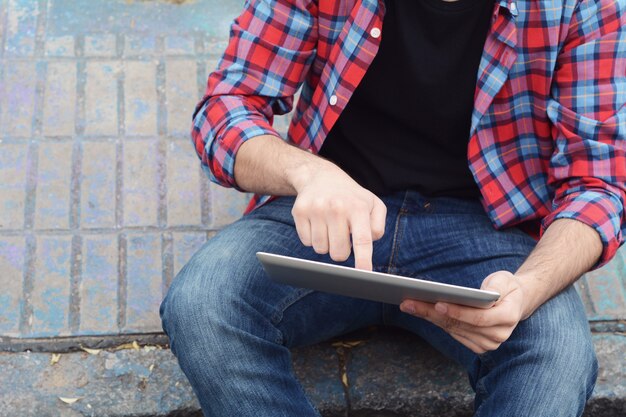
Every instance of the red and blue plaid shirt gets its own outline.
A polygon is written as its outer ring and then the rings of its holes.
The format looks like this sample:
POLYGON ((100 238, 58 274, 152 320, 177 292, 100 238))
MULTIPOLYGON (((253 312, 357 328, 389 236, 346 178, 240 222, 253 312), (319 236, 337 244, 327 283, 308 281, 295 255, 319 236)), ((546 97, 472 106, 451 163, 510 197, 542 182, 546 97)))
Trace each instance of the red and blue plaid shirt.
MULTIPOLYGON (((536 224, 536 233, 545 230, 556 218, 576 219, 593 227, 600 235, 605 248, 597 267, 611 260, 622 242, 625 229, 626 163, 626 0, 496 0, 479 68, 468 145, 468 163, 482 194, 482 204, 495 227, 536 224)), ((216 71, 209 76, 206 94, 196 109, 192 137, 206 174, 220 185, 236 187, 233 172, 237 150, 246 139, 265 134, 280 136, 272 126, 273 116, 291 111, 295 92, 302 87, 286 140, 316 154, 377 53, 383 30, 384 1, 380 0, 247 0, 242 14, 233 22, 229 44, 216 71)), ((248 209, 254 209, 271 197, 255 195, 248 209)))

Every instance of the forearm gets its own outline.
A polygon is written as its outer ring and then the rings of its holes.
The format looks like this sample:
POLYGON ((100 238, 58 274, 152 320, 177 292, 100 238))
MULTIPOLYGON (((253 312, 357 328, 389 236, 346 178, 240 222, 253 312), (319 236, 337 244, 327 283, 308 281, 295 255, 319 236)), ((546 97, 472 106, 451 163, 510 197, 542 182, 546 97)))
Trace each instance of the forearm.
POLYGON ((277 137, 269 135, 265 135, 248 139, 238 150, 234 168, 235 180, 238 186, 244 190, 261 194, 282 195, 296 195, 299 188, 314 174, 320 170, 339 170, 337 166, 326 160, 287 143, 277 137))
POLYGON ((531 254, 515 274, 519 280, 524 293, 525 304, 522 319, 527 318, 540 306, 566 287, 574 282, 597 262, 602 252, 602 245, 600 237, 594 229, 579 221, 567 219, 559 219, 550 225, 531 254))

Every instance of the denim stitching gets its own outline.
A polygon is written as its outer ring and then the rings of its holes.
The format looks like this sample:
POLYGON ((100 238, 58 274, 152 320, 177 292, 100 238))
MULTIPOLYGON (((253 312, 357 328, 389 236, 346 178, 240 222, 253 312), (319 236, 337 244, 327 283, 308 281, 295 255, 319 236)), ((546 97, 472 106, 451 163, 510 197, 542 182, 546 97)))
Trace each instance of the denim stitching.
POLYGON ((388 266, 388 271, 395 267, 395 261, 394 259, 398 251, 398 246, 402 236, 402 229, 400 226, 401 220, 406 212, 405 206, 407 201, 408 193, 406 193, 402 204, 398 212, 396 219, 394 231, 394 235, 391 247, 391 251, 388 266))
POLYGON ((277 304, 276 308, 276 312, 272 315, 270 319, 273 325, 276 326, 279 324, 283 317, 284 311, 292 305, 306 296, 315 291, 311 289, 302 289, 298 289, 288 296, 284 298, 281 302, 277 304))

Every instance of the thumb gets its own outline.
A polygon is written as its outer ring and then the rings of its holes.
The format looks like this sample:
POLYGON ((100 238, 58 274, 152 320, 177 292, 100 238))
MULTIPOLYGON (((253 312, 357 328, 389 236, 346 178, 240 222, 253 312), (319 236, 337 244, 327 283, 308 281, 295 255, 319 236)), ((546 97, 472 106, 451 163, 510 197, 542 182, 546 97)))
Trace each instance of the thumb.
POLYGON ((484 290, 496 292, 500 294, 501 298, 508 294, 513 288, 512 283, 513 274, 508 271, 498 271, 491 274, 482 282, 481 289, 484 290))

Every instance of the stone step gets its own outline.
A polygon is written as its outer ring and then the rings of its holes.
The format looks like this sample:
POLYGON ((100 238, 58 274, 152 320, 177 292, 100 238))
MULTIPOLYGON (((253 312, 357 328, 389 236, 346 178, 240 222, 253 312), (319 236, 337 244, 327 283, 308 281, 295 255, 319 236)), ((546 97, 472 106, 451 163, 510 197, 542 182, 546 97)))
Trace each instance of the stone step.
MULTIPOLYGON (((0 410, 2 415, 26 417, 79 416, 122 417, 201 416, 198 403, 175 358, 167 348, 151 345, 141 346, 128 343, 120 349, 105 349, 90 353, 86 351, 61 353, 57 356, 50 352, 0 353, 0 410), (70 404, 59 399, 77 400, 70 404)), ((400 416, 404 417, 453 416, 471 416, 473 395, 464 371, 411 334, 397 330, 383 329, 293 351, 294 368, 312 402, 319 408, 324 417, 400 416)), ((626 413, 626 365, 623 359, 626 351, 626 336, 622 333, 594 333, 594 341, 600 364, 600 370, 596 387, 584 417, 623 417, 626 413)))

